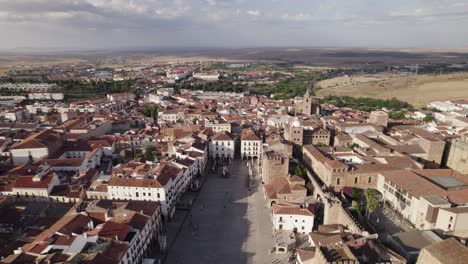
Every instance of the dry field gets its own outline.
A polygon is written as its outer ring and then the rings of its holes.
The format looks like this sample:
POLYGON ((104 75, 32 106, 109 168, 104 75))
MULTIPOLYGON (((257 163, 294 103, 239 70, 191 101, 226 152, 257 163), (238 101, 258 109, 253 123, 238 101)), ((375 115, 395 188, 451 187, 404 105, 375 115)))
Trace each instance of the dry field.
POLYGON ((412 76, 397 78, 386 79, 363 83, 338 85, 333 87, 324 88, 317 91, 318 96, 335 95, 361 97, 367 97, 385 99, 395 97, 401 100, 406 101, 416 106, 422 106, 432 101, 441 100, 468 99, 468 73, 457 73, 459 74, 437 75, 426 75, 412 76))
POLYGON ((345 86, 369 82, 375 82, 384 80, 384 78, 375 76, 340 76, 342 77, 337 77, 321 81, 317 83, 317 86, 321 88, 327 88, 337 86, 345 86))
POLYGON ((61 64, 71 64, 85 61, 83 59, 71 57, 53 56, 39 56, 17 55, 0 55, 0 68, 5 68, 27 66, 47 66, 61 64))
POLYGON ((300 70, 309 71, 323 71, 336 69, 337 68, 329 67, 316 66, 302 65, 294 65, 293 68, 302 69, 300 70))

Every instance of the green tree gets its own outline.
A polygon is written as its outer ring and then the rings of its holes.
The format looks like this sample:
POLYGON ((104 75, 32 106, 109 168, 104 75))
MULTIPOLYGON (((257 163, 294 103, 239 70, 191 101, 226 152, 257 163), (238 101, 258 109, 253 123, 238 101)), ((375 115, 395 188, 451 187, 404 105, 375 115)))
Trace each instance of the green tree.
POLYGON ((156 148, 153 146, 148 146, 145 150, 143 154, 143 156, 145 159, 146 160, 151 160, 151 162, 155 158, 157 153, 156 152, 156 148))
POLYGON ((351 196, 353 199, 354 200, 360 202, 364 199, 364 195, 362 190, 358 188, 353 188, 352 191, 351 196))
POLYGON ((318 143, 314 145, 317 147, 327 147, 328 145, 321 142, 318 143))
POLYGON ((423 120, 425 123, 429 123, 433 121, 434 121, 434 117, 429 115, 426 115, 423 119, 423 120))
POLYGON ((159 110, 157 106, 152 106, 150 107, 146 106, 141 110, 143 114, 147 117, 153 117, 155 120, 158 116, 158 112, 159 110))
POLYGON ((359 145, 355 143, 352 144, 347 147, 352 150, 353 150, 358 147, 359 147, 359 145))
POLYGON ((360 202, 359 202, 355 200, 353 200, 352 203, 352 208, 359 213, 361 213, 361 209, 360 202))
POLYGON ((375 190, 371 188, 367 188, 365 192, 366 202, 367 216, 369 217, 371 213, 375 211, 378 208, 379 204, 379 200, 380 200, 376 190, 375 190))
POLYGON ((405 112, 403 111, 393 111, 389 113, 389 116, 391 119, 398 120, 406 119, 405 114, 405 112))
POLYGON ((297 165, 295 169, 295 174, 298 176, 305 176, 306 174, 306 169, 301 165, 297 165))

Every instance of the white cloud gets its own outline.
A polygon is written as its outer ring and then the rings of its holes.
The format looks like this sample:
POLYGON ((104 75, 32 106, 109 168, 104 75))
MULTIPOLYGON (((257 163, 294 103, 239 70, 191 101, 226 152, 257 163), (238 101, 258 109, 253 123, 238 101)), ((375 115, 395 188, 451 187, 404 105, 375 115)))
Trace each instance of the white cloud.
POLYGON ((243 45, 271 43, 278 45, 289 41, 295 44, 307 44, 309 36, 329 37, 331 45, 343 43, 372 43, 380 42, 385 44, 389 41, 393 43, 419 43, 422 36, 437 41, 437 35, 444 35, 447 42, 468 43, 468 37, 464 25, 468 24, 468 0, 403 0, 381 1, 369 4, 370 0, 294 0, 293 6, 289 0, 113 0, 0 0, 0 32, 10 32, 0 43, 0 49, 5 46, 26 45, 39 43, 38 37, 31 36, 40 36, 40 43, 71 42, 70 35, 76 36, 76 40, 88 43, 97 43, 99 39, 102 45, 118 45, 122 42, 147 44, 152 35, 155 42, 169 45, 176 44, 188 46, 201 43, 216 43, 220 45, 239 43, 243 45), (276 39, 279 34, 269 34, 272 28, 281 29, 282 39, 276 39), (379 34, 396 38, 383 40, 373 37, 379 34), (355 34, 350 33, 358 27, 365 27, 365 31, 355 34), (88 29, 89 35, 83 37, 83 29, 88 29), (412 33, 399 36, 403 31, 412 33), (110 36, 111 32, 119 32, 114 36, 110 36))
POLYGON ((208 5, 212 6, 215 6, 217 4, 216 0, 204 0, 204 3, 205 1, 208 5))
POLYGON ((255 17, 260 16, 261 12, 260 14, 260 11, 256 10, 249 10, 245 12, 247 13, 246 14, 250 16, 254 16, 255 17))
POLYGON ((443 19, 447 18, 452 19, 455 17, 468 17, 468 2, 464 2, 449 0, 443 0, 435 1, 431 0, 427 0, 411 6, 401 6, 397 9, 393 9, 387 14, 391 17, 411 18, 416 19, 423 19, 431 17, 436 18, 443 19))
POLYGON ((291 15, 287 13, 281 16, 282 19, 286 21, 295 21, 300 22, 316 20, 317 19, 312 16, 313 15, 300 13, 299 14, 291 15))

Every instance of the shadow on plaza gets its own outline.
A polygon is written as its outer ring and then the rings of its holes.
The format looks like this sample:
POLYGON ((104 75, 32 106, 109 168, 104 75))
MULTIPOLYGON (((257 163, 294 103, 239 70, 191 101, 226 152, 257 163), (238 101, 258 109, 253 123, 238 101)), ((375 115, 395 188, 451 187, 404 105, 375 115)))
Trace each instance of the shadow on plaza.
MULTIPOLYGON (((256 251, 255 246, 246 249, 246 243, 250 236, 254 236, 255 231, 249 232, 251 224, 247 216, 250 209, 247 197, 250 195, 249 191, 247 166, 239 160, 234 160, 229 167, 229 177, 222 177, 220 167, 214 172, 210 172, 203 187, 185 221, 180 232, 168 253, 164 263, 172 264, 177 263, 251 263, 256 251)), ((261 186, 254 186, 253 188, 261 188, 261 186)))

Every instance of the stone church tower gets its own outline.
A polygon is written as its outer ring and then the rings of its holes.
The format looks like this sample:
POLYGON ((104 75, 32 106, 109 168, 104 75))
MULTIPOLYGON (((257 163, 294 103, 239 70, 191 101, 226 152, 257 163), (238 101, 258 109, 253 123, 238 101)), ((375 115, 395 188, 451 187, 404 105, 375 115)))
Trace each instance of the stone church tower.
POLYGON ((311 94, 309 86, 303 98, 302 103, 302 114, 305 115, 309 115, 320 114, 320 105, 316 99, 311 94))

